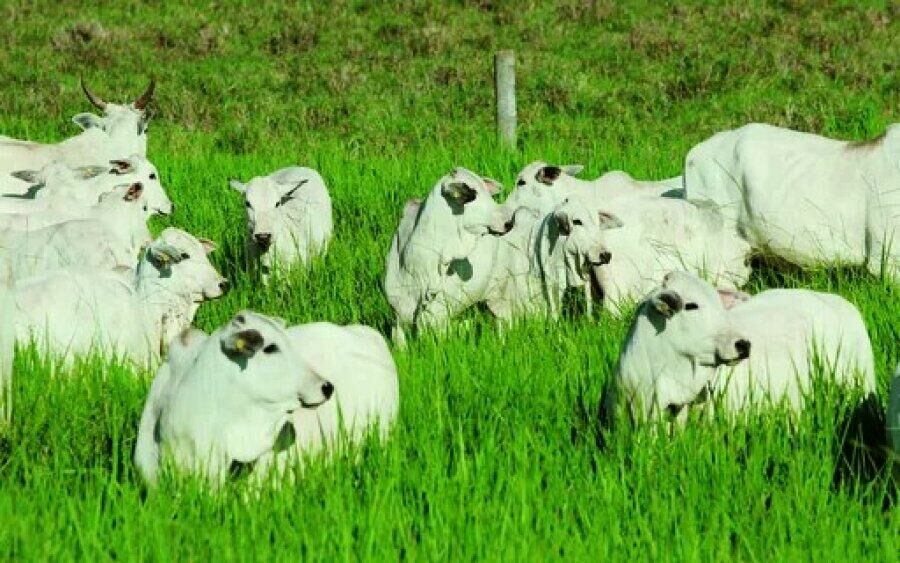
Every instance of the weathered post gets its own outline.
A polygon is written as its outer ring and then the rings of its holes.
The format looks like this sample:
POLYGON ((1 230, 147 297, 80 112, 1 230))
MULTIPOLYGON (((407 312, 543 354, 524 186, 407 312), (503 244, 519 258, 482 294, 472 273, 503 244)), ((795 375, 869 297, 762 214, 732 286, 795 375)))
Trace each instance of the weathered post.
POLYGON ((501 144, 509 148, 516 148, 516 118, 515 77, 515 59, 513 50, 501 50, 495 54, 495 76, 496 114, 498 137, 501 144))

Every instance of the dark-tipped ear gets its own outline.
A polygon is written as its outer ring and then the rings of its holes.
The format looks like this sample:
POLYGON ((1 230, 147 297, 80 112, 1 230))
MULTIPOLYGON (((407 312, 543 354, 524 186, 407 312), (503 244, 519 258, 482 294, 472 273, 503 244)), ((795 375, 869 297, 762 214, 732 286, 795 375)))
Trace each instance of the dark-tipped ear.
POLYGON ((547 165, 538 170, 535 177, 537 181, 546 185, 551 185, 555 180, 559 178, 562 173, 562 169, 560 167, 552 165, 547 165))
POLYGON ((502 191, 502 184, 494 179, 487 177, 482 177, 485 187, 492 196, 496 195, 502 191))
POLYGON ((102 118, 92 113, 79 113, 73 117, 72 121, 77 125, 84 130, 87 130, 93 128, 102 128, 102 118))
POLYGON ((134 201, 140 198, 143 192, 143 185, 139 182, 135 182, 130 185, 127 190, 123 198, 126 201, 134 201))
POLYGON ((441 191, 442 195, 449 203, 461 206, 473 201, 477 198, 477 193, 475 189, 463 182, 448 182, 442 186, 441 191))
POLYGON ((31 184, 40 183, 40 172, 35 170, 21 170, 19 171, 15 171, 10 174, 13 177, 23 181, 31 184))
POLYGON ((676 313, 682 310, 683 306, 683 301, 680 295, 671 290, 665 289, 659 291, 651 297, 650 304, 661 314, 666 318, 670 318, 676 313))
POLYGON ((265 342, 261 334, 256 329, 247 329, 224 335, 221 340, 221 348, 227 355, 236 356, 251 357, 257 352, 264 347, 265 342))
POLYGON ((197 238, 203 248, 206 254, 211 253, 217 249, 217 244, 213 241, 209 239, 203 238, 197 238))
POLYGON ((130 160, 124 159, 117 159, 115 160, 111 160, 109 161, 113 168, 110 171, 110 173, 119 175, 124 174, 132 173, 134 170, 134 166, 130 160))
POLYGON ((567 213, 563 211, 556 211, 553 215, 557 230, 561 236, 567 236, 571 235, 572 225, 571 219, 567 213))
POLYGON ((562 171, 567 174, 571 176, 576 176, 584 170, 584 166, 579 164, 570 164, 561 166, 562 171))

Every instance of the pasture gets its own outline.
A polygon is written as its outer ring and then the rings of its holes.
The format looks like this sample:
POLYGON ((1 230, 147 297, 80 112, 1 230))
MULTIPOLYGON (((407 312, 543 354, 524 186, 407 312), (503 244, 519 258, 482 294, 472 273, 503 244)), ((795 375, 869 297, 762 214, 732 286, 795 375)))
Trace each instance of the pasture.
MULTIPOLYGON (((794 1, 708 4, 566 0, 554 3, 409 1, 392 6, 363 2, 306 3, 290 7, 274 1, 124 3, 108 6, 10 0, 0 10, 6 24, 0 27, 0 134, 50 142, 75 132, 70 117, 89 108, 77 85, 80 74, 107 100, 128 100, 154 75, 158 83, 148 151, 177 210, 153 227, 177 226, 221 244, 210 259, 233 284, 226 297, 201 306, 196 325, 210 331, 244 306, 297 323, 318 320, 365 323, 387 332, 393 315, 381 291, 385 254, 406 198, 424 195, 439 177, 458 164, 499 180, 509 189, 522 165, 536 159, 586 165, 585 178, 618 168, 644 179, 678 176, 688 148, 717 131, 758 120, 838 138, 869 139, 900 118, 900 11, 896 3, 794 1), (295 163, 319 170, 334 201, 335 233, 328 254, 307 271, 296 270, 262 287, 244 272, 242 198, 227 185, 295 163), (498 148, 493 121, 492 54, 503 47, 517 50, 519 146, 514 152, 498 148)), ((824 388, 798 421, 778 412, 750 417, 732 429, 723 424, 694 425, 672 437, 654 427, 617 433, 603 450, 597 448, 596 406, 628 328, 628 319, 572 314, 557 323, 531 321, 499 334, 490 315, 475 311, 468 326, 443 339, 413 338, 406 350, 393 350, 400 374, 401 413, 390 442, 364 446, 357 462, 348 458, 312 465, 299 484, 250 496, 238 482, 216 495, 189 481, 166 482, 149 494, 142 486, 131 460, 140 412, 152 373, 136 373, 109 358, 91 358, 64 370, 35 349, 20 349, 15 364, 13 424, 0 428, 0 558, 29 560, 70 559, 537 560, 668 559, 672 560, 897 560, 900 550, 900 512, 884 508, 896 486, 884 478, 833 485, 841 421, 855 400, 824 388)), ((881 402, 900 355, 900 294, 897 287, 853 269, 800 271, 772 265, 756 269, 748 289, 782 286, 837 292, 861 309, 875 349, 881 402)))

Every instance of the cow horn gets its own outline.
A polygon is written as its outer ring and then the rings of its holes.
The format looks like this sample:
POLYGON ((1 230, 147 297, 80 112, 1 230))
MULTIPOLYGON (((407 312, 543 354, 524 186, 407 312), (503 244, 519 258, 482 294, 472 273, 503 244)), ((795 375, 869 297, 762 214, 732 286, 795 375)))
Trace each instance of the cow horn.
POLYGON ((85 82, 82 76, 81 78, 81 86, 86 96, 91 103, 97 108, 101 110, 106 110, 107 103, 90 91, 85 82))
POLYGON ((145 109, 145 108, 152 98, 155 86, 155 80, 151 79, 149 84, 145 91, 136 99, 133 105, 136 109, 141 110, 145 109))

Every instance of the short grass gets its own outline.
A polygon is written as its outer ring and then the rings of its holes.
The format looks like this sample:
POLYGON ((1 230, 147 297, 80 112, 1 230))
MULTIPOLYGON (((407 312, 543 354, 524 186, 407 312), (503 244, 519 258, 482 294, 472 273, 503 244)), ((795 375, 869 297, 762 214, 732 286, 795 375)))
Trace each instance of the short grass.
MULTIPOLYGON (((0 133, 48 141, 73 133, 68 117, 88 107, 76 87, 79 73, 110 100, 136 94, 151 73, 160 81, 149 150, 178 207, 173 224, 222 242, 214 261, 236 284, 228 297, 202 307, 196 323, 209 330, 244 306, 300 322, 322 319, 386 327, 392 315, 380 291, 384 255, 405 198, 423 194, 451 166, 462 165, 510 183, 520 166, 535 158, 587 164, 588 175, 620 167, 642 178, 677 176, 687 148, 716 131, 757 120, 848 138, 869 138, 900 117, 900 4, 877 2, 633 2, 571 0, 555 3, 502 1, 310 2, 289 6, 278 1, 114 3, 9 0, 1 6, 0 133), (225 182, 296 163, 317 167, 326 179, 335 203, 336 238, 326 259, 265 289, 246 278, 240 265, 242 204, 225 182), (520 145, 514 152, 497 149, 492 121, 491 54, 506 46, 518 50, 520 145)), ((853 399, 825 392, 794 425, 776 411, 729 428, 722 424, 695 426, 671 438, 651 428, 617 435, 603 451, 596 447, 595 410, 602 386, 611 374, 627 324, 605 316, 526 324, 499 336, 487 317, 476 313, 474 327, 439 342, 423 337, 395 355, 401 375, 402 408, 396 431, 385 446, 368 444, 359 463, 317 464, 298 485, 248 500, 239 483, 215 496, 190 483, 167 483, 154 494, 143 490, 130 459, 149 375, 94 358, 62 372, 27 349, 17 357, 13 426, 0 429, 0 557, 35 560, 112 559, 446 560, 651 559, 678 560, 898 560, 900 518, 884 506, 895 489, 884 478, 833 486, 840 424, 853 399)), ((874 341, 882 402, 889 373, 900 359, 900 295, 895 287, 852 271, 799 273, 764 267, 753 277, 752 290, 780 284, 839 292, 861 308, 874 341)))

